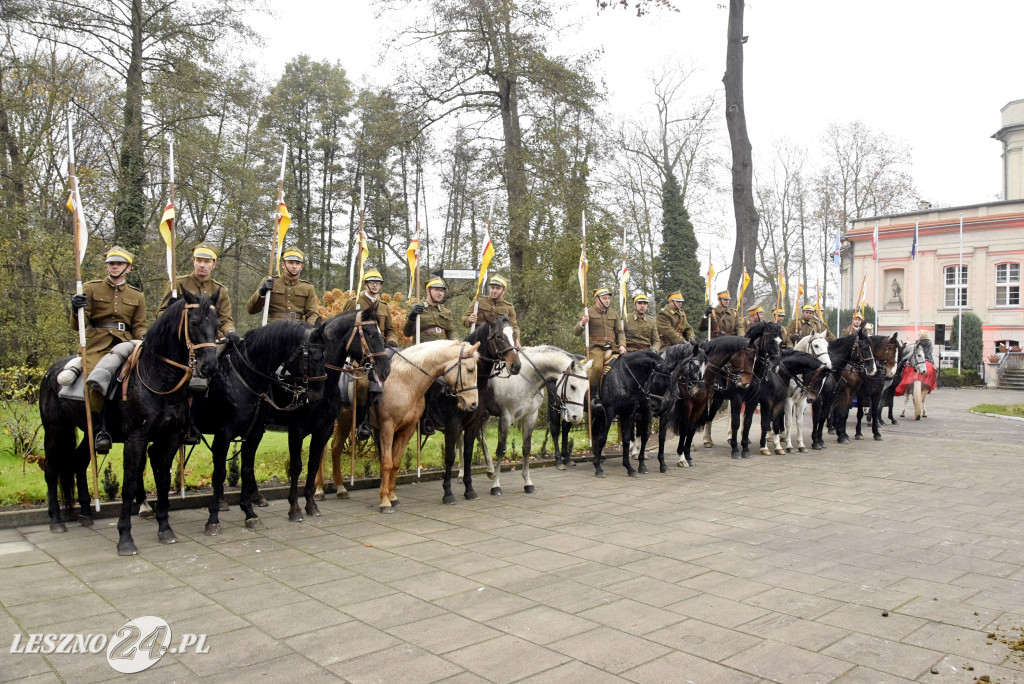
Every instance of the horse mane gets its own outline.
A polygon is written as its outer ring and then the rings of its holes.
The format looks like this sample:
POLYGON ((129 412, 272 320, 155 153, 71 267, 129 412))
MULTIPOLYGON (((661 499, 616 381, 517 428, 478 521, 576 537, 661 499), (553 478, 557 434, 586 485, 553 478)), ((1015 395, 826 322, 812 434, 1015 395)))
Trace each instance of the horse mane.
POLYGON ((751 340, 754 340, 758 339, 769 332, 769 323, 764 321, 759 321, 749 328, 745 333, 745 337, 751 340))
MULTIPOLYGON (((480 342, 482 347, 488 338, 490 333, 490 325, 485 321, 481 321, 472 332, 469 333, 464 339, 464 341, 472 344, 480 342)), ((504 318, 503 314, 500 318, 504 318)))
POLYGON ((798 375, 811 370, 814 370, 823 364, 817 357, 809 353, 791 350, 787 350, 783 355, 781 362, 786 366, 787 371, 795 375, 798 375))
POLYGON ((665 354, 665 359, 669 364, 674 365, 679 363, 689 358, 694 354, 696 347, 692 342, 685 342, 678 344, 669 346, 664 350, 665 354))
POLYGON ((246 356, 256 365, 262 365, 262 361, 278 359, 293 348, 296 343, 300 341, 312 327, 302 321, 282 320, 263 327, 252 329, 244 335, 246 356))
POLYGON ((705 342, 701 346, 708 356, 720 353, 734 353, 743 349, 750 345, 751 340, 746 337, 728 336, 721 336, 705 342))
MULTIPOLYGON (((147 331, 146 338, 147 346, 156 353, 165 356, 171 356, 177 346, 178 332, 177 328, 181 319, 182 311, 187 303, 184 297, 180 295, 176 298, 172 299, 167 308, 154 321, 147 331)), ((198 306, 202 308, 211 306, 211 299, 204 295, 197 295, 198 306)))
POLYGON ((420 365, 426 360, 452 348, 456 348, 463 347, 468 350, 472 345, 466 341, 458 340, 435 340, 418 344, 399 351, 406 360, 420 365))

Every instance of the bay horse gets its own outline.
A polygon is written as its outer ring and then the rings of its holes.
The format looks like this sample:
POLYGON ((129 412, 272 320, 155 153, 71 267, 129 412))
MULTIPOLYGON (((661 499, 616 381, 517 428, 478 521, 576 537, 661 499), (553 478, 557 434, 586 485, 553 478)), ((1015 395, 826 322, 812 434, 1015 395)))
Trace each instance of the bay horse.
MULTIPOLYGON (((136 555, 138 551, 131 534, 132 501, 141 489, 147 448, 157 490, 156 515, 159 541, 168 545, 177 541, 168 519, 168 497, 171 465, 189 422, 187 386, 192 375, 202 378, 211 376, 217 368, 215 341, 219 323, 215 307, 219 291, 212 298, 183 291, 149 328, 145 340, 138 346, 124 369, 121 390, 108 399, 108 424, 113 440, 124 443, 123 460, 122 506, 117 526, 119 533, 117 551, 120 556, 136 555)), ((77 477, 81 512, 87 512, 90 500, 85 473, 89 460, 88 445, 83 441, 75 447, 75 426, 85 427, 84 405, 59 397, 56 376, 68 359, 62 359, 49 368, 41 382, 40 411, 43 427, 51 531, 62 532, 66 529, 61 519, 55 491, 57 479, 70 483, 72 473, 77 477)), ((81 524, 90 524, 92 518, 87 517, 81 524)))
POLYGON ((593 458, 596 477, 606 477, 602 465, 602 455, 612 421, 618 417, 622 452, 622 461, 629 477, 638 477, 637 473, 630 462, 629 447, 635 425, 643 450, 649 437, 651 399, 660 399, 669 389, 670 376, 667 365, 658 353, 650 349, 631 351, 617 358, 603 378, 599 390, 604 411, 594 411, 592 416, 593 458), (636 423, 637 417, 641 417, 641 423, 636 423))
POLYGON ((862 439, 862 420, 866 413, 872 425, 873 436, 876 441, 882 440, 879 428, 883 422, 881 411, 882 404, 886 390, 896 379, 896 369, 899 363, 900 347, 897 332, 890 337, 877 335, 869 336, 876 362, 881 368, 877 369, 875 374, 864 379, 857 394, 857 411, 855 435, 856 440, 862 439), (884 369, 885 373, 880 372, 884 369))
POLYGON ((877 416, 882 393, 886 379, 894 372, 896 364, 897 334, 890 338, 883 336, 870 336, 860 331, 869 345, 871 357, 871 363, 847 364, 839 373, 837 380, 837 393, 832 417, 838 443, 849 443, 850 439, 847 430, 847 424, 852 403, 856 397, 858 404, 858 419, 856 429, 856 438, 861 440, 860 429, 860 419, 864 402, 871 405, 874 410, 872 417, 872 431, 875 440, 881 441, 882 437, 879 430, 877 416))
MULTIPOLYGON (((908 355, 904 354, 908 344, 898 340, 898 360, 893 380, 887 384, 882 396, 881 409, 883 413, 887 410, 889 423, 893 425, 898 425, 898 421, 893 417, 893 409, 895 393, 904 370, 908 363, 908 355)), ((880 419, 884 425, 884 414, 880 419)))
POLYGON ((677 465, 684 467, 693 467, 694 463, 691 455, 693 439, 698 430, 706 429, 713 418, 712 406, 719 392, 732 388, 745 389, 754 381, 754 370, 757 352, 753 342, 748 337, 722 336, 700 344, 700 349, 705 354, 706 360, 702 386, 679 395, 673 419, 673 426, 680 438, 677 454, 679 458, 677 465))
POLYGON ((867 374, 873 374, 876 369, 871 344, 863 328, 856 333, 834 339, 829 342, 829 353, 832 364, 831 382, 827 381, 812 404, 812 449, 817 450, 825 448, 823 434, 826 423, 832 415, 840 399, 842 374, 848 365, 867 374))
POLYGON ((376 410, 381 469, 380 513, 393 513, 398 501, 395 491, 398 470, 408 442, 413 437, 425 407, 425 394, 430 385, 439 379, 444 383, 447 393, 457 398, 459 406, 463 411, 474 411, 479 404, 477 381, 477 365, 479 342, 471 345, 461 341, 438 340, 415 345, 404 350, 394 350, 392 369, 384 385, 376 410))
POLYGON ((536 490, 528 474, 533 432, 537 421, 539 409, 544 400, 544 389, 553 383, 554 397, 560 407, 557 421, 578 424, 583 420, 586 395, 589 386, 587 373, 591 365, 591 360, 581 363, 566 351, 550 345, 519 348, 519 358, 525 361, 518 375, 499 375, 491 378, 486 390, 481 389, 481 398, 488 415, 499 417, 499 436, 493 462, 485 440, 488 419, 481 421, 474 432, 485 457, 489 476, 492 480, 491 495, 502 494, 500 481, 501 463, 506 453, 508 431, 513 424, 521 422, 524 492, 532 495, 536 490))
POLYGON ((231 343, 221 355, 217 372, 212 378, 207 396, 194 401, 195 421, 200 433, 214 435, 211 451, 213 464, 212 484, 213 492, 204 534, 214 536, 220 533, 219 509, 223 497, 227 453, 232 439, 241 436, 242 510, 246 513, 245 525, 252 530, 262 526, 252 509, 252 496, 257 489, 254 477, 255 454, 263 434, 263 428, 272 408, 290 414, 310 402, 319 401, 325 392, 327 332, 323 324, 314 327, 298 321, 282 320, 248 331, 239 346, 231 343))
MULTIPOLYGON (((692 402, 703 391, 703 381, 707 360, 704 350, 693 342, 685 342, 667 347, 660 352, 670 369, 671 378, 669 390, 655 407, 654 414, 659 417, 658 451, 657 456, 660 471, 664 474, 668 470, 664 457, 667 434, 680 402, 692 402)), ((638 471, 646 472, 641 451, 638 471)), ((683 433, 679 433, 679 453, 682 453, 683 433)), ((679 458, 679 465, 687 465, 684 458, 679 458)))

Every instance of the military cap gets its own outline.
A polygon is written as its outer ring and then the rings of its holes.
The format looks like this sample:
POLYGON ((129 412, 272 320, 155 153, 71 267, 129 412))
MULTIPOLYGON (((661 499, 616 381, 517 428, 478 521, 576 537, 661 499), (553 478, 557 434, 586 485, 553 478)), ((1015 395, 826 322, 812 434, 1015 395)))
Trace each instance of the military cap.
POLYGON ((639 293, 634 296, 633 301, 634 304, 642 302, 649 303, 649 299, 645 293, 639 293))
POLYGON ((785 315, 786 313, 785 309, 781 308, 777 308, 772 311, 773 314, 780 314, 785 315))
POLYGON ((863 317, 859 311, 855 311, 857 312, 854 312, 852 317, 854 318, 861 319, 863 322, 863 317))
POLYGON ((748 308, 748 315, 752 315, 758 313, 762 313, 764 309, 760 306, 756 305, 755 306, 748 308))
POLYGON ((363 278, 363 282, 383 282, 383 279, 379 271, 375 269, 371 269, 365 273, 363 278))
POLYGON ((195 247, 192 254, 193 258, 198 258, 211 259, 215 261, 218 259, 218 252, 211 246, 204 242, 195 247))
POLYGON ((610 295, 611 293, 608 287, 602 287, 594 290, 594 296, 599 297, 605 295, 610 295))
POLYGON ((717 295, 719 299, 731 299, 731 295, 728 290, 724 290, 719 292, 718 291, 717 295))
POLYGON ((489 279, 489 285, 497 285, 503 288, 507 289, 508 285, 508 281, 504 278, 496 275, 492 275, 489 279))
POLYGON ((106 254, 104 263, 127 263, 128 265, 132 265, 134 260, 134 254, 119 246, 113 246, 106 254))
POLYGON ((427 289, 434 288, 447 289, 445 282, 440 278, 435 278, 428 281, 425 286, 427 289))
POLYGON ((282 256, 282 261, 295 261, 304 262, 304 253, 296 247, 293 247, 286 248, 282 256))
POLYGON ((813 311, 815 310, 815 306, 811 304, 807 304, 802 307, 802 311, 813 311))
POLYGON ((680 302, 684 301, 683 295, 678 290, 669 295, 668 300, 671 301, 680 301, 680 302))

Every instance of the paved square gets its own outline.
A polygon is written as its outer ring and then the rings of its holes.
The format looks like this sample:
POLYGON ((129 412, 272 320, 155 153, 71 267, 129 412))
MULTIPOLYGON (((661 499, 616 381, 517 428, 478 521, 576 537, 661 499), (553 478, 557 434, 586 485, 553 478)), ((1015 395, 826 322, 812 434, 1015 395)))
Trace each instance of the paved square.
POLYGON ((115 520, 103 517, 91 530, 69 523, 67 535, 52 535, 45 524, 0 531, 0 681, 107 681, 117 676, 102 654, 12 653, 15 636, 57 633, 113 634, 128 620, 152 614, 169 622, 174 645, 183 633, 206 633, 210 653, 165 654, 154 668, 127 680, 208 681, 304 679, 308 681, 667 682, 1023 682, 1024 632, 1024 466, 1024 422, 971 415, 966 408, 981 403, 1022 403, 1024 393, 942 389, 929 399, 930 418, 883 428, 884 441, 828 442, 826 451, 729 459, 723 422, 715 424, 716 449, 696 449, 694 469, 672 468, 629 480, 614 457, 600 480, 587 462, 562 473, 547 467, 533 470, 537 494, 523 494, 518 471, 504 476, 504 497, 489 497, 486 478, 477 478, 480 500, 442 506, 440 482, 399 486, 401 505, 396 515, 379 515, 375 489, 320 503, 321 516, 293 525, 282 500, 259 512, 268 529, 248 532, 236 507, 222 515, 223 536, 203 536, 204 512, 171 511, 179 545, 160 546, 152 520, 134 523, 139 557, 117 558, 115 520))

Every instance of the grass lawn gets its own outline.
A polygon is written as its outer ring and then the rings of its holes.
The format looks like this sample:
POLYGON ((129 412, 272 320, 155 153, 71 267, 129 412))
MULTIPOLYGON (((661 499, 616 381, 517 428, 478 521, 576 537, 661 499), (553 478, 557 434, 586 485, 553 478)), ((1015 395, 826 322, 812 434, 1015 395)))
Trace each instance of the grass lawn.
POLYGON ((971 410, 980 413, 989 413, 1008 416, 1024 418, 1024 404, 1010 404, 1006 405, 986 404, 974 406, 971 410))
MULTIPOLYGON (((46 498, 46 486, 40 463, 30 462, 13 455, 11 437, 0 429, 0 506, 43 503, 46 498)), ((267 431, 262 441, 256 459, 255 469, 257 481, 287 480, 288 461, 287 432, 267 431)), ((186 488, 192 489, 209 486, 213 470, 211 454, 204 445, 198 445, 189 457, 185 469, 186 488)), ((424 468, 443 468, 443 435, 435 434, 428 440, 421 453, 420 462, 424 468)), ((109 454, 97 457, 101 491, 104 471, 109 464, 112 473, 120 483, 122 476, 122 453, 120 444, 116 444, 109 454)), ((357 455, 355 472, 357 477, 379 477, 379 462, 372 451, 357 455)), ((538 428, 535 432, 532 451, 536 459, 543 449, 549 454, 554 450, 546 430, 538 428)), ((510 430, 507 459, 521 460, 522 437, 518 429, 510 430)), ((587 449, 586 427, 571 433, 575 452, 587 449)), ((415 447, 411 442, 402 465, 405 471, 416 471, 415 447)), ((493 455, 497 442, 497 422, 492 420, 487 433, 487 442, 493 455)), ((343 470, 347 478, 350 472, 350 452, 346 451, 343 457, 343 470)), ((147 491, 155 488, 151 473, 147 468, 146 479, 147 491)), ((616 443, 618 430, 613 426, 608 445, 616 443)), ((0 410, 0 424, 7 424, 11 416, 0 410)), ((37 455, 42 457, 42 432, 40 431, 37 455)), ((171 481, 176 482, 178 467, 176 461, 171 481)), ((475 452, 477 463, 484 463, 478 448, 475 452)), ((304 454, 309 444, 308 437, 304 443, 304 454)), ((38 425, 38 413, 32 415, 38 425)), ((329 464, 326 473, 331 473, 329 464)), ((327 460, 330 455, 328 444, 327 460)), ((234 451, 229 451, 229 459, 234 451)))

